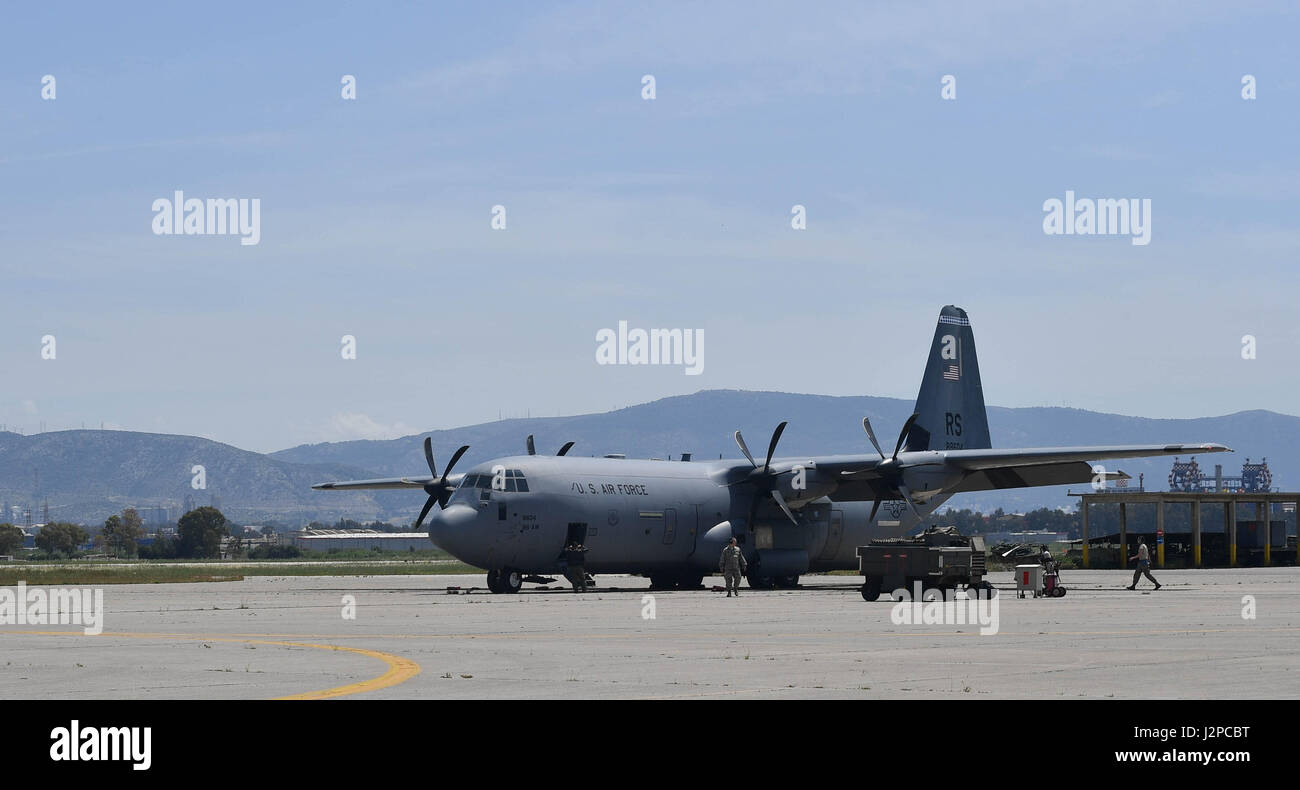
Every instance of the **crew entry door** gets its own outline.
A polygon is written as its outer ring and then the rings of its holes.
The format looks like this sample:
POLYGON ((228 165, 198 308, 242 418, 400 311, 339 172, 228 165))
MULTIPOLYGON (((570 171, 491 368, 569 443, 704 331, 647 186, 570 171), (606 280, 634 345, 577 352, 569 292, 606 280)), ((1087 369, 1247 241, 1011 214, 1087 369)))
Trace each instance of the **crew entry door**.
POLYGON ((821 561, 832 561, 838 553, 843 535, 843 510, 831 509, 826 540, 820 557, 821 561))

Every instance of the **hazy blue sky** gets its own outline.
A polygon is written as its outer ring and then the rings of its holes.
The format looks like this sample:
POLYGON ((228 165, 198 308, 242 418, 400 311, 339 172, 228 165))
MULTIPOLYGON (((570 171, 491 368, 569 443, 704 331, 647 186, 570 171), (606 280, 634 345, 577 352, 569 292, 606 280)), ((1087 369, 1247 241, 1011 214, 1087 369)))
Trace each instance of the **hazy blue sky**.
POLYGON ((512 416, 591 412, 708 387, 914 397, 939 307, 955 302, 972 316, 988 403, 1002 405, 1061 405, 1147 416, 1201 416, 1257 408, 1300 413, 1300 336, 1295 305, 1300 257, 1300 96, 1297 9, 1290 3, 1087 2, 1042 3, 736 4, 425 4, 152 6, 36 5, 4 9, 0 38, 0 422, 26 431, 100 425, 201 435, 260 451, 314 441, 391 436, 512 416), (234 236, 154 236, 152 203, 180 188, 188 197, 261 199, 261 244, 243 247, 234 236), (1045 236, 1043 203, 1070 190, 1082 197, 1151 199, 1152 243, 1134 247, 1126 236, 1045 236), (597 366, 595 333, 623 320, 635 327, 704 329, 704 369, 597 366), (807 206, 807 230, 790 228, 792 205, 807 206), (1242 335, 1257 336, 1258 359, 1241 359, 1242 335), (340 98, 342 75, 356 75, 357 100, 340 98), (357 360, 340 358, 342 335, 357 337, 357 360), (56 336, 57 359, 41 360, 41 336, 56 336), (940 98, 942 75, 957 77, 957 99, 940 98), (506 206, 507 230, 490 229, 494 204, 506 206), (1255 75, 1258 99, 1242 100, 1244 74, 1255 75), (44 74, 56 77, 57 99, 40 98, 44 74), (643 74, 655 75, 656 99, 641 99, 643 74))

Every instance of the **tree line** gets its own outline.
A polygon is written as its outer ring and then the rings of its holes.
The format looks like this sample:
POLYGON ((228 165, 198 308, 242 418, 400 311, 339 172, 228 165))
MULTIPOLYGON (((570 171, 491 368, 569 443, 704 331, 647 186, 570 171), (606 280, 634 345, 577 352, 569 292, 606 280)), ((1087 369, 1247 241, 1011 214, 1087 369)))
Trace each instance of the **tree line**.
MULTIPOLYGON (((163 559, 190 558, 220 558, 222 540, 230 536, 232 525, 217 508, 206 506, 187 512, 178 520, 176 536, 159 535, 149 544, 142 543, 146 536, 141 518, 135 509, 127 508, 122 513, 109 516, 92 541, 95 548, 120 558, 163 559)), ((43 526, 34 538, 35 549, 52 558, 63 558, 75 556, 92 538, 83 526, 66 522, 53 522, 43 526)), ((24 546, 24 534, 20 527, 7 523, 0 525, 0 555, 14 555, 24 546)))

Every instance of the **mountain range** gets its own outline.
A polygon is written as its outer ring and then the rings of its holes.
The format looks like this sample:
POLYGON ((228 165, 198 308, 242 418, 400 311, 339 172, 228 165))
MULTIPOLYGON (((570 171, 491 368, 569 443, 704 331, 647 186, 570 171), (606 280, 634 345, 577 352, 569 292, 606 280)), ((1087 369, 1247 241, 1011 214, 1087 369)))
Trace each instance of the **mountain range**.
MULTIPOLYGON (((0 432, 0 498, 11 504, 36 503, 33 521, 39 521, 42 501, 49 500, 51 519, 95 524, 124 507, 170 506, 173 520, 188 496, 195 505, 215 502, 228 516, 242 523, 278 522, 287 525, 344 518, 409 521, 423 504, 420 492, 317 492, 309 486, 324 481, 428 473, 421 446, 423 435, 431 436, 440 471, 458 445, 471 445, 456 471, 491 458, 525 453, 525 436, 535 434, 538 453, 554 453, 566 440, 577 442, 570 455, 678 458, 688 452, 696 461, 741 457, 731 434, 740 428, 754 451, 762 453, 776 424, 788 420, 777 455, 874 453, 861 427, 862 416, 869 416, 887 452, 912 409, 911 400, 865 396, 837 396, 729 390, 708 390, 595 414, 503 420, 386 440, 361 440, 303 445, 263 455, 197 437, 117 431, 76 430, 25 435, 0 432), (203 465, 206 489, 193 489, 195 465, 203 465)), ((1268 457, 1274 487, 1293 491, 1300 462, 1300 417, 1259 410, 1195 419, 1154 419, 1052 407, 988 408, 990 431, 996 448, 1137 443, 1221 442, 1238 452, 1198 458, 1205 475, 1221 462, 1225 476, 1238 475, 1244 458, 1268 457)), ((1070 506, 1076 501, 1060 487, 963 494, 948 504, 988 511, 1070 506)), ((1172 460, 1130 459, 1116 465, 1135 479, 1143 473, 1149 489, 1165 489, 1172 460)))

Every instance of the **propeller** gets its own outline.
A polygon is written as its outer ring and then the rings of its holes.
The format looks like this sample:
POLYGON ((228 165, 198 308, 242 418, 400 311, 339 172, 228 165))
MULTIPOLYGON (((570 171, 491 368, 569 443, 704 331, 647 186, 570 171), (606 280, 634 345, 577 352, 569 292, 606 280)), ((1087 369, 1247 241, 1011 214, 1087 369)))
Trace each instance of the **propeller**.
MULTIPOLYGON (((526 439, 527 455, 536 455, 534 437, 531 433, 526 439)), ((575 441, 569 441, 564 444, 556 454, 557 456, 565 456, 570 449, 574 446, 575 441)))
MULTIPOLYGON (((904 501, 919 521, 924 520, 912 501, 910 489, 905 484, 901 468, 898 462, 898 455, 912 426, 919 417, 919 413, 913 413, 904 424, 897 441, 893 456, 887 459, 872 429, 868 417, 863 417, 863 427, 870 441, 881 457, 881 461, 875 468, 885 482, 902 494, 904 501)), ((873 506, 868 519, 868 523, 874 520, 882 500, 877 496, 873 502, 873 506)))
MULTIPOLYGON (((466 445, 459 448, 454 454, 444 470, 441 478, 426 483, 423 487, 429 497, 422 509, 415 524, 416 530, 420 527, 435 503, 441 507, 445 506, 454 489, 448 485, 447 477, 451 470, 464 453, 470 448, 466 445)), ((437 478, 438 474, 433 454, 431 437, 425 437, 423 445, 425 457, 432 476, 437 478)))
MULTIPOLYGON (((770 469, 771 461, 778 443, 788 422, 783 421, 776 428, 770 441, 765 463, 760 468, 748 448, 739 429, 734 434, 735 440, 744 455, 754 468, 744 479, 735 482, 750 482, 765 490, 795 525, 798 526, 798 521, 778 489, 776 479, 779 475, 794 471, 775 472, 770 469)), ((752 529, 760 497, 757 493, 752 499, 747 523, 752 529)))

